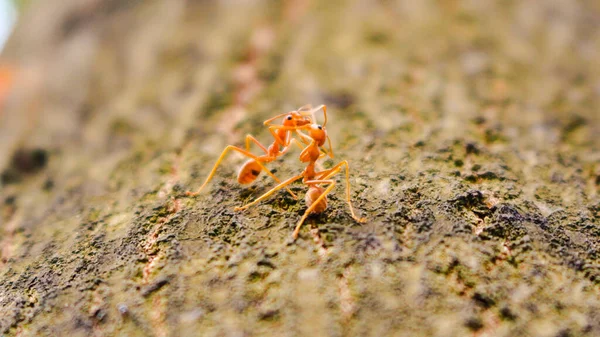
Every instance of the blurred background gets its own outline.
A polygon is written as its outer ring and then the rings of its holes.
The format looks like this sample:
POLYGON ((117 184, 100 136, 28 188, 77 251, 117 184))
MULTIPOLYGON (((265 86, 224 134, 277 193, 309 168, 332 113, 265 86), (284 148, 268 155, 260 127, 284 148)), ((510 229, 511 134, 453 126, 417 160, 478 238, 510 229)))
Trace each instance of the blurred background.
POLYGON ((19 5, 23 5, 23 1, 9 0, 0 0, 0 51, 3 48, 6 41, 12 30, 12 28, 15 23, 17 16, 17 9, 19 5))
MULTIPOLYGON (((390 336, 600 336, 600 39, 600 2, 596 0, 209 0, 31 0, 27 2, 0 0, 3 49, 0 62, 0 335, 39 336, 198 336, 390 336), (306 209, 304 202, 291 200, 284 191, 242 214, 234 208, 267 191, 274 183, 263 175, 251 187, 237 185, 234 172, 245 159, 233 154, 225 159, 210 185, 198 198, 186 198, 183 191, 198 188, 227 144, 242 146, 247 133, 266 143, 273 139, 261 122, 270 117, 308 103, 328 105, 328 129, 337 156, 323 167, 348 159, 354 208, 369 221, 361 226, 351 219, 345 202, 342 176, 323 215, 311 218, 296 244, 287 244, 294 225, 306 209), (11 37, 5 39, 18 15, 11 37)), ((286 180, 303 170, 296 149, 268 167, 286 180)), ((302 198, 306 187, 299 183, 290 187, 302 198)))

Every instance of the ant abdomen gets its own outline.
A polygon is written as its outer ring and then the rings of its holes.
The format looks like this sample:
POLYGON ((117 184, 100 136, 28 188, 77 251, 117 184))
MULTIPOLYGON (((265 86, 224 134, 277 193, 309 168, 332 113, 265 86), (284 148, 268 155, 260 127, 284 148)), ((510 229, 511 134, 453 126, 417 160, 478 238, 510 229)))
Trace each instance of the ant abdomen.
POLYGON ((250 159, 243 164, 239 170, 237 179, 239 184, 249 184, 255 181, 258 176, 262 170, 261 166, 257 163, 255 159, 250 159))
MULTIPOLYGON (((322 195, 325 189, 318 186, 310 186, 308 192, 306 193, 305 200, 307 207, 311 207, 316 200, 322 195)), ((324 211, 327 207, 327 197, 323 197, 315 207, 311 213, 320 213, 324 211)))

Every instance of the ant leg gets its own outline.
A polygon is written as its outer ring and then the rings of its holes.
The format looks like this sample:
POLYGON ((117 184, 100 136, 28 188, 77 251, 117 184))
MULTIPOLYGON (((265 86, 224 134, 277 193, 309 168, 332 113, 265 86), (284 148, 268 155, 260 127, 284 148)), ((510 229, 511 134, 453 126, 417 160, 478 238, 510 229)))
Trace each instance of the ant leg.
POLYGON ((308 138, 312 141, 301 151, 300 156, 300 160, 308 155, 307 153, 313 149, 315 145, 314 144, 315 141, 312 138, 308 138))
MULTIPOLYGON (((301 129, 303 129, 306 127, 302 127, 295 130, 298 135, 302 141, 303 142, 308 145, 313 139, 309 136, 302 132, 301 129)), ((323 151, 326 157, 327 155, 331 158, 334 158, 333 149, 332 151, 331 141, 329 137, 328 135, 327 137, 329 144, 329 151, 323 151)), ((321 147, 320 149, 319 147, 319 151, 322 151, 321 147)), ((320 156, 319 159, 323 157, 325 156, 320 156)))
POLYGON ((308 145, 313 139, 309 136, 305 134, 301 131, 298 129, 297 128, 296 132, 300 137, 302 141, 303 142, 308 145))
POLYGON ((269 129, 269 131, 272 135, 274 139, 275 144, 279 145, 280 146, 285 147, 287 146, 289 142, 287 138, 289 138, 289 132, 290 131, 286 132, 286 139, 284 140, 281 139, 275 130, 280 129, 281 129, 281 127, 275 126, 270 126, 269 129))
POLYGON ((250 142, 253 142, 265 152, 266 155, 268 152, 267 148, 261 144, 258 140, 251 135, 249 134, 247 134, 245 139, 246 151, 250 151, 250 142))
MULTIPOLYGON (((212 178, 216 172, 216 170, 222 161, 229 150, 233 150, 238 152, 245 156, 255 160, 258 165, 265 171, 266 171, 268 175, 272 177, 275 181, 280 182, 280 180, 269 171, 265 166, 261 164, 261 158, 247 151, 232 145, 228 145, 223 151, 219 157, 213 168, 204 182, 199 188, 196 192, 187 191, 186 194, 188 196, 194 196, 199 194, 204 188, 212 178)), ((298 198, 292 191, 288 189, 288 192, 296 199, 298 198)))
POLYGON ((297 139, 293 138, 292 138, 289 145, 282 150, 280 154, 283 155, 291 148, 291 143, 293 143, 299 147, 302 151, 306 148, 302 146, 302 145, 297 139))
MULTIPOLYGON (((268 175, 279 184, 282 181, 274 175, 271 171, 264 166, 261 162, 270 162, 276 158, 268 155, 268 151, 266 147, 265 147, 255 138, 251 135, 249 133, 246 137, 246 151, 250 151, 250 142, 254 142, 258 146, 264 151, 266 155, 258 157, 256 162, 262 169, 268 175)), ((295 201, 299 198, 293 192, 289 188, 285 188, 295 201)))
POLYGON ((345 166, 346 194, 346 200, 349 206, 351 213, 352 218, 358 222, 362 223, 367 220, 364 218, 359 218, 355 213, 351 201, 350 192, 349 169, 349 163, 345 160, 336 165, 330 169, 316 173, 318 174, 316 175, 322 179, 328 179, 340 172, 342 166, 345 166))
POLYGON ((292 237, 294 240, 298 238, 299 231, 303 223, 307 217, 319 204, 333 188, 337 183, 333 180, 312 180, 304 182, 307 184, 330 184, 317 199, 313 201, 313 202, 308 208, 298 223, 293 233, 292 232, 292 237))
MULTIPOLYGON (((265 171, 267 175, 268 175, 274 180, 278 183, 281 183, 281 180, 278 178, 266 167, 258 160, 256 160, 256 163, 261 167, 263 171, 265 171)), ((286 189, 290 194, 294 200, 297 200, 298 198, 296 194, 292 192, 289 188, 286 187, 286 189)), ((261 158, 263 157, 258 157, 261 158)))
POLYGON ((285 187, 290 184, 304 176, 304 174, 301 174, 290 178, 276 186, 252 202, 243 206, 234 208, 235 211, 239 211, 244 210, 250 207, 267 198, 278 190, 285 187))
POLYGON ((272 135, 274 139, 275 143, 285 148, 290 144, 291 140, 291 136, 289 132, 296 131, 299 135, 304 143, 308 144, 311 140, 313 139, 301 132, 300 129, 307 129, 307 126, 299 126, 293 127, 278 125, 274 125, 269 127, 269 131, 272 135), (289 131, 286 134, 286 139, 281 139, 275 130, 282 130, 289 131))
MULTIPOLYGON (((282 182, 266 168, 261 162, 270 162, 276 158, 269 156, 267 148, 262 145, 256 138, 249 134, 247 134, 245 141, 246 147, 246 151, 250 151, 250 142, 253 142, 263 150, 267 155, 258 157, 256 160, 256 162, 262 169, 264 171, 272 178, 278 183, 282 182)), ((297 197, 293 192, 288 189, 288 191, 295 200, 297 197)))
POLYGON ((258 157, 249 152, 242 149, 238 147, 232 145, 228 145, 223 151, 206 179, 196 192, 186 191, 186 195, 190 196, 194 196, 199 194, 215 174, 217 168, 220 164, 229 150, 233 150, 238 152, 250 158, 257 160, 258 157))

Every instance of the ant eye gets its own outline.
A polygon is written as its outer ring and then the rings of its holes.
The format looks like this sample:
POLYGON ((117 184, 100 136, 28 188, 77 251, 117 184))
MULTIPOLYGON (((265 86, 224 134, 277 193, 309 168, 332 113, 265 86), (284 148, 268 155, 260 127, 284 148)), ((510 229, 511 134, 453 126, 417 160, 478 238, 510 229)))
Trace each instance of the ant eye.
POLYGON ((318 127, 319 130, 322 130, 322 126, 320 124, 318 127))
POLYGON ((292 120, 292 116, 287 116, 287 120, 292 120))

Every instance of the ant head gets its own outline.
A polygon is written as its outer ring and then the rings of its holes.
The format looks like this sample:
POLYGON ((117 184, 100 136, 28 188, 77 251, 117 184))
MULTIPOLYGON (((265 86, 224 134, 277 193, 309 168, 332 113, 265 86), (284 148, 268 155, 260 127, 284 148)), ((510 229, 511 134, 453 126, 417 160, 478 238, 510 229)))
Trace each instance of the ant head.
POLYGON ((311 120, 305 116, 304 116, 297 111, 293 111, 284 116, 283 125, 289 127, 293 127, 306 125, 311 123, 311 120))
POLYGON ((334 157, 333 150, 332 151, 331 141, 327 133, 326 129, 324 125, 314 124, 309 125, 309 136, 316 142, 319 147, 323 147, 327 140, 329 149, 324 151, 332 158, 334 157))
POLYGON ((309 131, 309 135, 319 146, 323 146, 328 137, 327 136, 327 132, 324 126, 316 124, 311 124, 310 127, 309 131))

